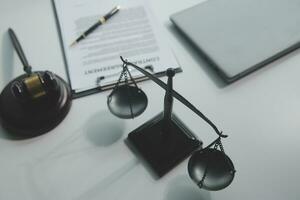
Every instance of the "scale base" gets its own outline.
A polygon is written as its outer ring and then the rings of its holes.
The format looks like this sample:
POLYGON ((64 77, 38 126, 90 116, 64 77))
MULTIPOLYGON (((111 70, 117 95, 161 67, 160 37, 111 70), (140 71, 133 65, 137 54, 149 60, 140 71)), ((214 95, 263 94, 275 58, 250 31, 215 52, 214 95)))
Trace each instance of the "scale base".
POLYGON ((162 177, 164 175, 187 157, 193 152, 201 147, 202 142, 198 140, 195 136, 173 113, 172 118, 170 125, 168 129, 164 128, 163 123, 163 114, 161 113, 138 128, 130 133, 129 134, 127 139, 131 148, 140 154, 147 163, 158 177, 162 177))

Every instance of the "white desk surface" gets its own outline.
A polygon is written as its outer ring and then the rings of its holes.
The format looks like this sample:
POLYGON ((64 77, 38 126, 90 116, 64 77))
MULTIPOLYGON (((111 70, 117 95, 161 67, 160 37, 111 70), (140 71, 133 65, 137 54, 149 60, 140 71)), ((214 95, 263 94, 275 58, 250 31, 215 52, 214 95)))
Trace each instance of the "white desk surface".
MULTIPOLYGON (((277 199, 298 200, 300 196, 299 183, 300 171, 300 91, 300 51, 295 52, 257 72, 229 86, 222 87, 219 78, 206 66, 197 53, 172 27, 168 17, 173 13, 201 2, 201 0, 165 1, 154 0, 149 1, 159 22, 165 27, 172 48, 182 66, 184 72, 174 77, 174 88, 208 116, 225 133, 231 136, 223 142, 226 152, 234 162, 237 172, 233 183, 224 190, 216 192, 208 192, 197 188, 188 177, 187 168, 187 159, 161 179, 155 180, 144 166, 127 147, 123 142, 128 133, 161 111, 164 92, 160 88, 150 81, 138 84, 148 95, 149 105, 144 114, 133 120, 120 120, 110 114, 106 105, 106 98, 109 92, 102 93, 75 100, 68 116, 57 128, 47 134, 27 140, 12 140, 7 138, 4 130, 0 129, 0 200, 70 200, 110 199, 177 200, 231 200, 235 199, 252 200, 273 200, 277 199)), ((7 32, 8 27, 14 28, 34 69, 49 69, 66 78, 64 63, 51 0, 0 0, 0 90, 14 77, 22 73, 22 67, 10 43, 7 32)), ((212 129, 175 100, 174 111, 198 136, 206 145, 216 138, 212 129)))

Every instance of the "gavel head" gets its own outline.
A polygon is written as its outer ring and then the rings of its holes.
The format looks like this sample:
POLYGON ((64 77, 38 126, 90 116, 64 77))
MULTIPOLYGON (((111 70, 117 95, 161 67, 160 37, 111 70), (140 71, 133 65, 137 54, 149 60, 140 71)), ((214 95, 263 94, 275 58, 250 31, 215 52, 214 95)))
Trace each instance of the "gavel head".
POLYGON ((13 82, 12 87, 12 91, 16 98, 20 100, 22 102, 30 102, 30 101, 34 102, 48 97, 52 95, 58 94, 58 90, 59 90, 58 84, 54 74, 53 73, 49 71, 44 71, 46 72, 36 72, 29 75, 22 80, 13 82))

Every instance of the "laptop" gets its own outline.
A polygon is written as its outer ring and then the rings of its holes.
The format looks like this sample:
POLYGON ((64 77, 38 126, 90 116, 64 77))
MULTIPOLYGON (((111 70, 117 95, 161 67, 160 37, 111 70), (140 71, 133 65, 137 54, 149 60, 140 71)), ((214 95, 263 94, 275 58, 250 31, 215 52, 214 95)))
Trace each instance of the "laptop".
POLYGON ((173 23, 193 44, 199 51, 199 52, 221 76, 227 83, 233 82, 265 66, 269 63, 287 54, 300 47, 300 0, 208 0, 202 3, 177 13, 173 14, 170 18, 173 23))

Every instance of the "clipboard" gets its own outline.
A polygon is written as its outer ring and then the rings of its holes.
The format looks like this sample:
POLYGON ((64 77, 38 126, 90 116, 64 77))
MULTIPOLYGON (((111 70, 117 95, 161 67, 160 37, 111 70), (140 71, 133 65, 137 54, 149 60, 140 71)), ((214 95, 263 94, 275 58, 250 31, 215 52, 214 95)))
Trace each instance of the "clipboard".
MULTIPOLYGON (((118 80, 119 76, 110 76, 110 75, 122 73, 122 63, 118 56, 123 56, 131 62, 135 63, 142 67, 152 67, 153 73, 158 77, 164 76, 165 72, 169 67, 174 68, 176 72, 183 72, 177 61, 173 53, 167 44, 163 28, 156 22, 148 4, 143 0, 127 0, 121 2, 126 6, 120 5, 121 9, 117 14, 83 40, 73 47, 70 47, 71 40, 74 40, 81 32, 92 24, 107 11, 118 4, 118 0, 107 1, 103 0, 80 0, 76 1, 62 0, 52 0, 57 22, 65 64, 67 69, 68 78, 73 92, 73 98, 77 98, 96 93, 111 89, 118 80), (116 36, 113 40, 109 38, 116 36)), ((133 76, 137 83, 148 79, 138 72, 133 72, 133 76)))

